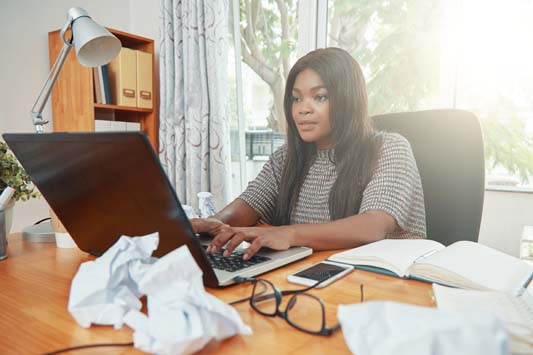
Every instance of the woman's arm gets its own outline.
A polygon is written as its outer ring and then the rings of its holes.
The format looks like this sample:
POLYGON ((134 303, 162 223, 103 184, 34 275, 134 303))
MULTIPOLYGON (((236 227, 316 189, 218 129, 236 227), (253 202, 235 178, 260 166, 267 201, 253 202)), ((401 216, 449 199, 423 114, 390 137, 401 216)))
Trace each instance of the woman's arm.
POLYGON ((244 192, 236 199, 215 215, 207 219, 192 219, 191 223, 195 232, 200 233, 204 232, 213 235, 218 235, 222 227, 229 227, 228 225, 239 227, 256 225, 260 218, 262 218, 267 221, 271 220, 277 198, 278 188, 278 180, 281 173, 281 169, 284 151, 286 146, 283 146, 274 153, 264 165, 257 177, 251 181, 244 192))
POLYGON ((262 247, 267 247, 277 250, 284 250, 294 246, 306 246, 316 250, 351 248, 382 239, 398 227, 394 218, 382 211, 367 211, 367 212, 331 222, 316 224, 302 224, 276 227, 260 228, 236 228, 230 227, 222 228, 210 244, 209 252, 216 252, 229 241, 224 255, 228 255, 243 241, 251 241, 251 245, 245 253, 245 259, 249 258, 262 247))
POLYGON ((237 198, 229 204, 220 211, 213 217, 221 221, 226 224, 237 227, 252 226, 256 224, 259 220, 260 216, 254 209, 241 199, 237 198))
POLYGON ((246 226, 252 226, 256 224, 259 219, 258 213, 244 201, 237 198, 232 202, 216 214, 208 218, 195 218, 190 220, 193 230, 197 233, 207 233, 214 236, 219 234, 222 228, 227 228, 229 225, 241 227, 246 226))
POLYGON ((351 248, 383 239, 397 228, 396 220, 388 214, 382 211, 367 211, 367 212, 330 222, 318 224, 304 224, 287 226, 291 235, 291 245, 306 246, 318 250, 345 248, 351 248))

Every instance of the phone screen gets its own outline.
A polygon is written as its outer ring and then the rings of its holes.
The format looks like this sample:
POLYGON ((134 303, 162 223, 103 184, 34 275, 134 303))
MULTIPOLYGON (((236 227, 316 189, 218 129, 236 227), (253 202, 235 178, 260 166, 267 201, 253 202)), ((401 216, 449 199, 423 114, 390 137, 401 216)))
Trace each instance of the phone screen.
POLYGON ((339 266, 323 263, 319 263, 309 268, 299 272, 294 275, 295 276, 314 280, 319 281, 327 279, 332 277, 347 269, 339 266))

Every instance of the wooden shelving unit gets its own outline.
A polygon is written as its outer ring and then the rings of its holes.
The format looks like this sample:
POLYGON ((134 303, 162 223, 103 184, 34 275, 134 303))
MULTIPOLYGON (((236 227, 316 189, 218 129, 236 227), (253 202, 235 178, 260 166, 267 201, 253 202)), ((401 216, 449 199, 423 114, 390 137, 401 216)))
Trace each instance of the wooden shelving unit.
MULTIPOLYGON (((153 109, 94 103, 94 89, 92 69, 79 64, 75 56, 75 50, 72 49, 55 84, 52 94, 53 130, 57 132, 90 132, 95 130, 95 119, 108 119, 112 116, 115 121, 132 122, 140 122, 141 130, 146 133, 156 152, 158 151, 158 133, 159 121, 157 109, 158 93, 156 86, 154 64, 152 68, 153 82, 152 92, 153 96, 153 109)), ((154 52, 154 40, 131 34, 118 30, 106 28, 121 41, 123 47, 144 51, 152 54, 152 63, 155 63, 154 52)), ((48 33, 50 62, 51 66, 56 59, 63 44, 59 34, 60 30, 56 30, 48 33)))

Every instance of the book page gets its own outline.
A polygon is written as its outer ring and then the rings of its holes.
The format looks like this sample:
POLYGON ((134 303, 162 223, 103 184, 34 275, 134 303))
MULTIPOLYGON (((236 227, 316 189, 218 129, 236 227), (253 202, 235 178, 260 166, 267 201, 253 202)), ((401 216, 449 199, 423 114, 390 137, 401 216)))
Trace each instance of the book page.
POLYGON ((489 309, 507 322, 529 326, 533 330, 533 296, 528 292, 519 297, 514 295, 510 292, 502 291, 491 291, 465 290, 433 284, 433 289, 436 301, 439 308, 459 310, 473 306, 479 306, 489 309))
POLYGON ((448 310, 457 311, 461 311, 465 309, 479 308, 483 311, 493 313, 505 322, 507 328, 511 335, 511 345, 518 350, 525 350, 525 352, 521 351, 517 351, 517 353, 533 353, 533 343, 527 340, 533 336, 533 297, 528 291, 519 296, 515 296, 511 292, 499 291, 487 291, 465 290, 447 287, 433 284, 433 290, 438 308, 448 310))
POLYGON ((410 269, 411 275, 436 282, 461 288, 482 289, 502 290, 515 291, 524 284, 533 271, 533 267, 519 259, 481 244, 468 241, 459 241, 442 250, 416 262, 410 269))
POLYGON ((328 260, 341 262, 356 265, 366 265, 383 268, 392 271, 402 277, 408 276, 407 270, 414 260, 424 255, 434 251, 444 249, 444 246, 438 242, 426 239, 385 239, 332 255, 328 260))

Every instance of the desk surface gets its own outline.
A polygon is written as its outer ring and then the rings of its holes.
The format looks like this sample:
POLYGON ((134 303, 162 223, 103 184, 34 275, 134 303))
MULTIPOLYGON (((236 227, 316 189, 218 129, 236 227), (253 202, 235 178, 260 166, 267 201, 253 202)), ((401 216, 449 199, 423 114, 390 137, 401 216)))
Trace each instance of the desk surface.
MULTIPOLYGON (((76 249, 57 249, 54 244, 23 243, 19 234, 10 235, 8 247, 8 259, 0 262, 0 354, 39 354, 82 344, 132 341, 132 330, 125 326, 119 331, 110 326, 93 326, 87 330, 78 326, 68 312, 67 305, 71 281, 80 263, 94 258, 76 249)), ((254 333, 250 336, 236 336, 221 342, 212 342, 198 354, 261 354, 267 352, 273 354, 320 354, 331 353, 348 354, 349 350, 346 345, 341 330, 328 338, 310 335, 297 331, 280 318, 264 317, 252 310, 247 302, 235 306, 245 323, 251 326, 254 333)), ((422 282, 400 279, 357 270, 321 290, 311 291, 326 303, 328 326, 336 323, 336 309, 338 304, 347 304, 360 302, 359 284, 364 284, 365 300, 391 300, 426 306, 434 306, 429 294, 430 285, 422 282)), ((299 288, 286 282, 287 275, 326 258, 334 252, 317 252, 305 259, 263 275, 280 289, 299 288)), ((211 293, 226 302, 248 296, 249 285, 239 285, 221 289, 206 289, 211 293)), ((75 354, 143 354, 134 348, 107 347, 75 352, 75 354)))

